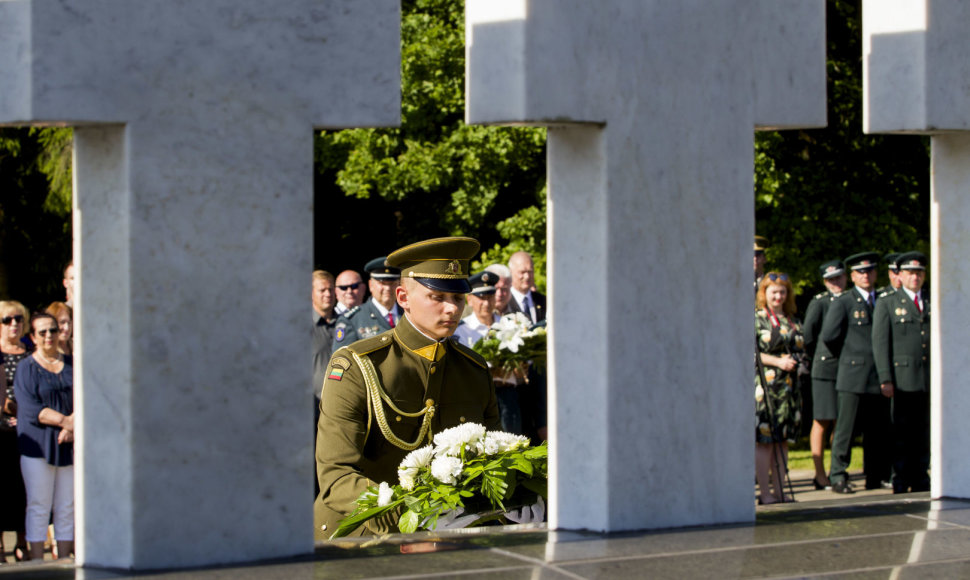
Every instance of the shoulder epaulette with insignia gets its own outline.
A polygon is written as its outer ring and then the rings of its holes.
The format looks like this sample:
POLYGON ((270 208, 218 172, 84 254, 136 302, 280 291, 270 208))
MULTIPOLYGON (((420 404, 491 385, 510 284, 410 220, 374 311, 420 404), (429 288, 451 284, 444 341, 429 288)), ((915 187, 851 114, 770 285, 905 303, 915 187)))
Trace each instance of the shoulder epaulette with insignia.
POLYGON ((815 295, 813 299, 816 300, 820 300, 824 299, 827 295, 831 294, 826 290, 815 295))
POLYGON ((393 341, 391 339, 391 331, 387 331, 375 336, 359 340, 349 345, 343 347, 339 350, 349 350, 359 355, 365 355, 390 346, 393 341))
POLYGON ((897 291, 896 290, 895 288, 890 288, 883 291, 878 294, 877 298, 882 298, 893 294, 897 291))
POLYGON ((484 369, 488 369, 487 363, 483 357, 472 349, 464 345, 457 341, 451 341, 453 347, 459 352, 480 366, 484 369))
POLYGON ((359 305, 348 310, 341 315, 342 316, 347 319, 351 318, 360 310, 361 306, 359 305))

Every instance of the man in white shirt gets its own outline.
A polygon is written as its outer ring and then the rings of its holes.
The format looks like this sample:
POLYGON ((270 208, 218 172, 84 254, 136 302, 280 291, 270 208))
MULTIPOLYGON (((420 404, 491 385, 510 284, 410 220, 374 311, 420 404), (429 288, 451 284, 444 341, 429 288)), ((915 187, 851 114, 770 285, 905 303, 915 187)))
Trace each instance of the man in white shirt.
POLYGON ((363 281, 360 275, 356 271, 350 270, 345 270, 338 275, 336 279, 336 297, 338 302, 335 308, 335 312, 339 315, 363 303, 364 299, 365 289, 363 281))

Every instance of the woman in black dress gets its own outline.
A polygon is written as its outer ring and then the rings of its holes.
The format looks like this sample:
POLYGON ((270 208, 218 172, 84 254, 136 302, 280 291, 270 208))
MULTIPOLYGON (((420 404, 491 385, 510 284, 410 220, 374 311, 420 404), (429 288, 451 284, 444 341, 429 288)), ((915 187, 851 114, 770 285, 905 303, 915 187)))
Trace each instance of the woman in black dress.
MULTIPOLYGON (((24 340, 29 322, 29 318, 26 308, 18 301, 0 301, 0 357, 2 357, 2 370, 6 379, 6 400, 0 414, 0 501, 2 505, 0 512, 0 531, 16 531, 17 541, 14 551, 15 560, 28 559, 25 535, 25 520, 26 498, 20 467, 20 460, 17 448, 16 418, 17 406, 13 388, 15 374, 18 363, 30 354, 30 350, 24 340)), ((1 558, 7 558, 4 551, 1 558)))

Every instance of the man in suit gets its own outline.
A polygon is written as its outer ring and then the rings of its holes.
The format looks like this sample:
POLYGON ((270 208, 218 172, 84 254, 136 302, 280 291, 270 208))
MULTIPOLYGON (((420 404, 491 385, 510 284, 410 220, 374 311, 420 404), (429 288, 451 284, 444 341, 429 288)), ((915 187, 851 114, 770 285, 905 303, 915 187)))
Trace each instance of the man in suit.
MULTIPOLYGON (((546 320, 546 296, 532 289, 535 281, 533 260, 528 252, 520 251, 511 255, 508 264, 511 275, 511 295, 505 313, 522 312, 536 324, 546 320)), ((546 373, 537 371, 534 366, 529 368, 527 382, 519 387, 519 398, 522 420, 522 432, 531 438, 534 444, 547 439, 547 380, 546 373)))
POLYGON ((533 261, 529 252, 520 251, 515 253, 510 257, 508 265, 511 275, 512 286, 511 291, 512 297, 506 308, 506 313, 521 312, 529 316, 534 324, 546 319, 546 296, 532 289, 535 281, 533 261))
POLYGON ((887 264, 887 272, 889 281, 888 285, 877 289, 877 300, 900 288, 901 284, 897 262, 898 258, 901 254, 897 253, 888 253, 883 257, 883 261, 887 264))
POLYGON ((806 352, 811 359, 812 406, 813 422, 810 434, 810 447, 816 473, 813 482, 817 490, 831 486, 824 468, 824 452, 825 434, 835 421, 837 414, 837 398, 835 386, 838 368, 838 359, 825 345, 818 340, 822 330, 822 324, 831 303, 845 291, 847 280, 844 263, 838 259, 823 263, 819 268, 826 290, 814 296, 807 309, 803 326, 804 343, 806 352))
POLYGON ((898 257, 899 275, 902 285, 900 289, 880 300, 875 311, 873 327, 873 352, 881 388, 892 400, 893 468, 893 489, 895 493, 928 491, 930 486, 928 470, 930 457, 929 408, 930 363, 930 304, 922 289, 925 279, 926 256, 918 252, 908 252, 898 257))
POLYGON ((835 493, 853 493, 855 489, 849 484, 847 470, 851 457, 851 444, 854 427, 863 433, 866 480, 866 489, 875 489, 889 485, 891 467, 888 440, 890 434, 889 413, 889 399, 881 392, 872 354, 872 317, 875 301, 878 254, 871 252, 856 254, 846 259, 845 264, 850 270, 854 288, 844 293, 832 302, 824 319, 820 339, 831 353, 839 358, 836 382, 838 417, 833 440, 830 480, 835 493))
POLYGON ((334 330, 333 351, 353 342, 374 336, 395 327, 401 316, 401 312, 395 301, 395 292, 400 283, 400 269, 385 265, 385 257, 379 257, 367 263, 364 270, 369 274, 368 286, 371 296, 370 300, 343 313, 337 321, 334 330))

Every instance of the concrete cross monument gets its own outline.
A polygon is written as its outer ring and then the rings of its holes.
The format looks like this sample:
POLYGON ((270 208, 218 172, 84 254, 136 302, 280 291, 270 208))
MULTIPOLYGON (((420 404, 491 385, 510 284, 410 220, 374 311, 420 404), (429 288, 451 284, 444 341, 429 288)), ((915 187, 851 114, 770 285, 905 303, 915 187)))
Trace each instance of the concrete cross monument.
POLYGON ((931 209, 930 298, 932 306, 931 328, 931 496, 970 498, 970 432, 966 427, 966 419, 970 414, 970 391, 966 387, 970 366, 965 347, 970 341, 969 309, 966 296, 970 285, 970 239, 966 236, 970 226, 970 88, 970 37, 966 34, 970 19, 970 4, 957 0, 867 0, 863 1, 864 67, 864 130, 869 133, 901 133, 931 135, 931 209))
POLYGON ((824 2, 817 0, 506 0, 467 0, 467 122, 548 125, 550 332, 550 528, 613 531, 752 520, 754 515, 754 352, 751 256, 753 231, 753 132, 757 128, 825 125, 824 2))
POLYGON ((76 474, 78 562, 83 565, 146 569, 235 562, 312 552, 313 477, 311 369, 309 352, 313 128, 397 125, 400 113, 400 10, 397 0, 59 0, 0 0, 0 123, 75 125, 75 262, 78 272, 77 457, 80 468, 76 474))

